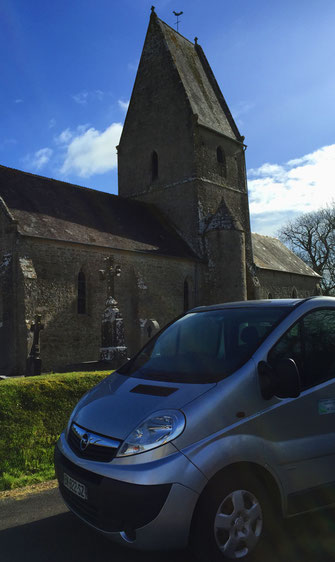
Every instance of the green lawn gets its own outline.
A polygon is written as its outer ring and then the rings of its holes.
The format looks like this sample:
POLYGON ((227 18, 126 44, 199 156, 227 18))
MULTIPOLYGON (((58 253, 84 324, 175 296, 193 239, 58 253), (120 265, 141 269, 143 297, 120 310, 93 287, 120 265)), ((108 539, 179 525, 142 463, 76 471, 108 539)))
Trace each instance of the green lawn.
POLYGON ((61 432, 66 425, 71 411, 82 395, 111 372, 88 372, 42 375, 41 376, 0 381, 0 490, 10 489, 35 483, 54 478, 53 457, 54 446, 61 432))

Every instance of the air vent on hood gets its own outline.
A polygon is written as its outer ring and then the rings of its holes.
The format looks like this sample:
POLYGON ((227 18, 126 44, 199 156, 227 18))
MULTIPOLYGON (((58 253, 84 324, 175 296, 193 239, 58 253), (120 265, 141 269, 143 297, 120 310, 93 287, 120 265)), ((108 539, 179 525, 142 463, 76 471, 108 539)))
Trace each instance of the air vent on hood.
POLYGON ((168 396, 175 392, 178 388, 168 387, 164 387, 156 385, 145 385, 141 384, 133 388, 130 392, 149 395, 158 396, 168 396))

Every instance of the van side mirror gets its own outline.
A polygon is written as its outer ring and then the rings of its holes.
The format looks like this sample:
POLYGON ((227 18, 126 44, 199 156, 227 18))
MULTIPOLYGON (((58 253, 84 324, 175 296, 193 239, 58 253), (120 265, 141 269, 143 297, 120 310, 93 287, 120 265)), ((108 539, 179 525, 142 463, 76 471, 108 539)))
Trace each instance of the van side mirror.
POLYGON ((284 358, 275 363, 274 368, 262 360, 258 365, 258 370, 261 392, 264 399, 268 400, 274 396, 277 396, 281 398, 295 398, 299 396, 301 391, 301 384, 299 371, 294 360, 290 358, 284 358))

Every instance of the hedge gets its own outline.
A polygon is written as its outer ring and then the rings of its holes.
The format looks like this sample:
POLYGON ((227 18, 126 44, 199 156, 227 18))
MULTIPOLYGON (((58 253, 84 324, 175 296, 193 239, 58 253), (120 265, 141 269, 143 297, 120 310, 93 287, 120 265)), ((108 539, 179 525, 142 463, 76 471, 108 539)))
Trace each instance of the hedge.
POLYGON ((66 425, 71 411, 82 395, 111 372, 89 372, 43 375, 35 377, 8 379, 0 382, 0 490, 4 490, 35 483, 54 478, 53 457, 54 446, 60 434, 66 425))

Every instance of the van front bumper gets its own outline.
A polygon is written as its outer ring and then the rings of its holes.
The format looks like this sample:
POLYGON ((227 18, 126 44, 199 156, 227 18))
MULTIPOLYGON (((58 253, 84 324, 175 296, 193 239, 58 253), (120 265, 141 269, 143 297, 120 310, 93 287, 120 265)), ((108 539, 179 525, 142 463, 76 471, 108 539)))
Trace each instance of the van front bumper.
MULTIPOLYGON (((125 466, 125 476, 128 481, 113 478, 113 463, 109 464, 107 476, 105 462, 101 475, 97 471, 97 463, 88 463, 77 462, 63 435, 55 449, 55 466, 61 494, 67 506, 81 519, 112 540, 140 549, 182 548, 187 546, 189 533, 193 512, 199 496, 199 492, 176 480, 178 475, 196 471, 192 484, 201 489, 206 483, 205 478, 186 458, 182 453, 176 452, 177 457, 174 461, 179 469, 181 463, 189 466, 182 474, 178 469, 175 481, 164 481, 171 469, 164 470, 164 458, 159 461, 162 478, 162 483, 157 482, 157 475, 152 475, 153 484, 136 483, 143 481, 143 465, 125 466), (69 476, 86 487, 88 499, 82 499, 64 486, 64 472, 69 476), (132 473, 130 482, 129 480, 129 468, 132 473)), ((158 463, 148 463, 145 470, 150 471, 150 466, 158 463)), ((167 456, 166 464, 171 462, 167 456)), ((120 476, 119 466, 116 474, 120 476)))

